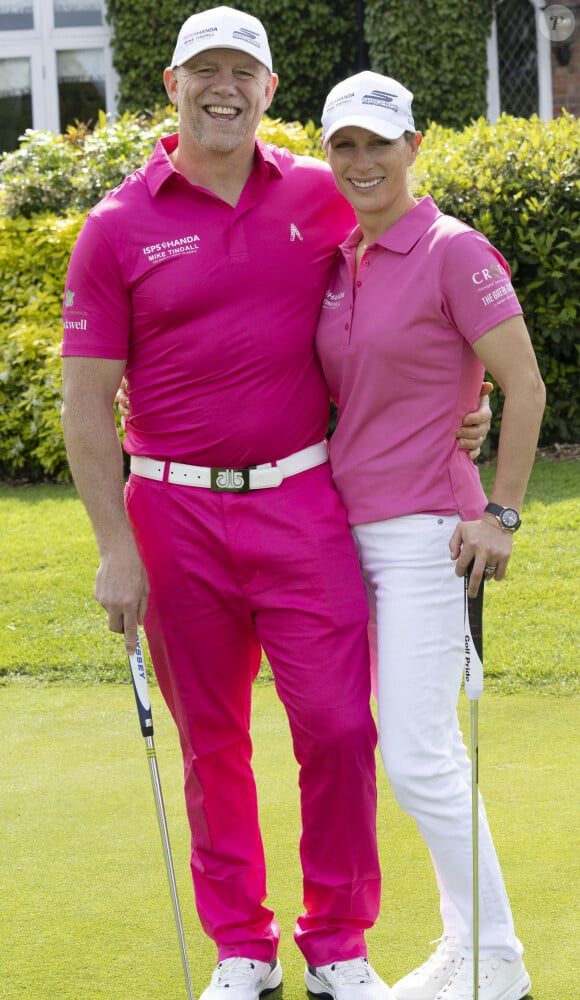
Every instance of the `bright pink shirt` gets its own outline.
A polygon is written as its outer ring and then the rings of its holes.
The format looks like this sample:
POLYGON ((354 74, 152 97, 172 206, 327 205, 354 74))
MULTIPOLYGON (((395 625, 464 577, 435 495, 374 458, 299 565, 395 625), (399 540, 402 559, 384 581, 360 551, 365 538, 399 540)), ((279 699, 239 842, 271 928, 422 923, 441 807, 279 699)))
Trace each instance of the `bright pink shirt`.
POLYGON ((484 236, 438 210, 431 198, 425 198, 366 250, 355 279, 355 251, 362 234, 357 227, 343 245, 323 303, 317 334, 317 348, 331 393, 338 406, 338 422, 329 447, 334 479, 352 524, 373 522, 414 513, 459 514, 464 520, 480 517, 486 502, 476 466, 459 449, 454 435, 465 414, 477 407, 484 369, 470 345, 504 319, 522 312, 511 283, 508 264, 484 236))
POLYGON ((64 303, 64 355, 126 360, 132 413, 124 446, 130 453, 213 466, 245 466, 282 458, 324 438, 328 424, 329 396, 314 349, 316 321, 338 244, 353 227, 353 212, 337 191, 329 167, 314 158, 293 156, 286 150, 257 143, 254 167, 235 209, 205 189, 192 185, 174 168, 168 155, 177 145, 176 135, 159 142, 146 168, 136 171, 97 205, 88 215, 69 264, 64 303))

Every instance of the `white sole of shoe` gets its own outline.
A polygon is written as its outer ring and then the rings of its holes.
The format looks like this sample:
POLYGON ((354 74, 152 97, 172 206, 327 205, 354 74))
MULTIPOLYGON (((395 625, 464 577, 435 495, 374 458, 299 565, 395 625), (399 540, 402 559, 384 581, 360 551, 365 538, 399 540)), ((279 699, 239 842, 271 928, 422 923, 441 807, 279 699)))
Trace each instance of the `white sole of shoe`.
POLYGON ((493 1000, 523 1000, 530 992, 532 987, 530 978, 526 971, 522 976, 520 980, 507 986, 501 994, 495 996, 493 1000))
POLYGON ((511 988, 509 993, 507 991, 505 995, 506 1000, 523 1000, 523 998, 527 997, 531 990, 531 981, 526 972, 518 984, 511 988), (518 990, 517 995, 511 992, 512 988, 518 990))

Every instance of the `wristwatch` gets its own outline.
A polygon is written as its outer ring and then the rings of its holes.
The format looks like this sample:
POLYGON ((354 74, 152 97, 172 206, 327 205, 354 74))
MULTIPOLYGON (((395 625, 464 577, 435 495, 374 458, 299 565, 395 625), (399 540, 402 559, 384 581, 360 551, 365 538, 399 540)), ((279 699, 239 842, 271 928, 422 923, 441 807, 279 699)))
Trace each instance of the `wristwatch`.
POLYGON ((512 532, 518 531, 521 524, 521 519, 516 509, 509 507, 504 507, 494 503, 488 503, 484 511, 494 516, 497 520, 500 527, 505 530, 512 532))

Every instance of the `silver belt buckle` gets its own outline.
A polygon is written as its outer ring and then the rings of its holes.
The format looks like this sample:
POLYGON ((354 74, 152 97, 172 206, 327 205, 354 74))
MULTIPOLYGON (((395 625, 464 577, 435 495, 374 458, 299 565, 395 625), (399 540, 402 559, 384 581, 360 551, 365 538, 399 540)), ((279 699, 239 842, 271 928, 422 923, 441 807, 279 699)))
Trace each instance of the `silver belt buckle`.
POLYGON ((211 468, 210 473, 211 492, 226 492, 245 493, 250 490, 250 469, 211 468))

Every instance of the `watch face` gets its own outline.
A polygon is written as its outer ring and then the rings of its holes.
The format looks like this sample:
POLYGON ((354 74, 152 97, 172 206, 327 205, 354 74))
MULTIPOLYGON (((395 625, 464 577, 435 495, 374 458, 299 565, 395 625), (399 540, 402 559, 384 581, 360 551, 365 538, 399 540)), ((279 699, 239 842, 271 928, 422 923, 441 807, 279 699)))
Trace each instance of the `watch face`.
POLYGON ((500 519, 503 525, 507 528, 515 528, 519 523, 519 516, 516 510, 509 508, 505 508, 500 515, 500 519))

